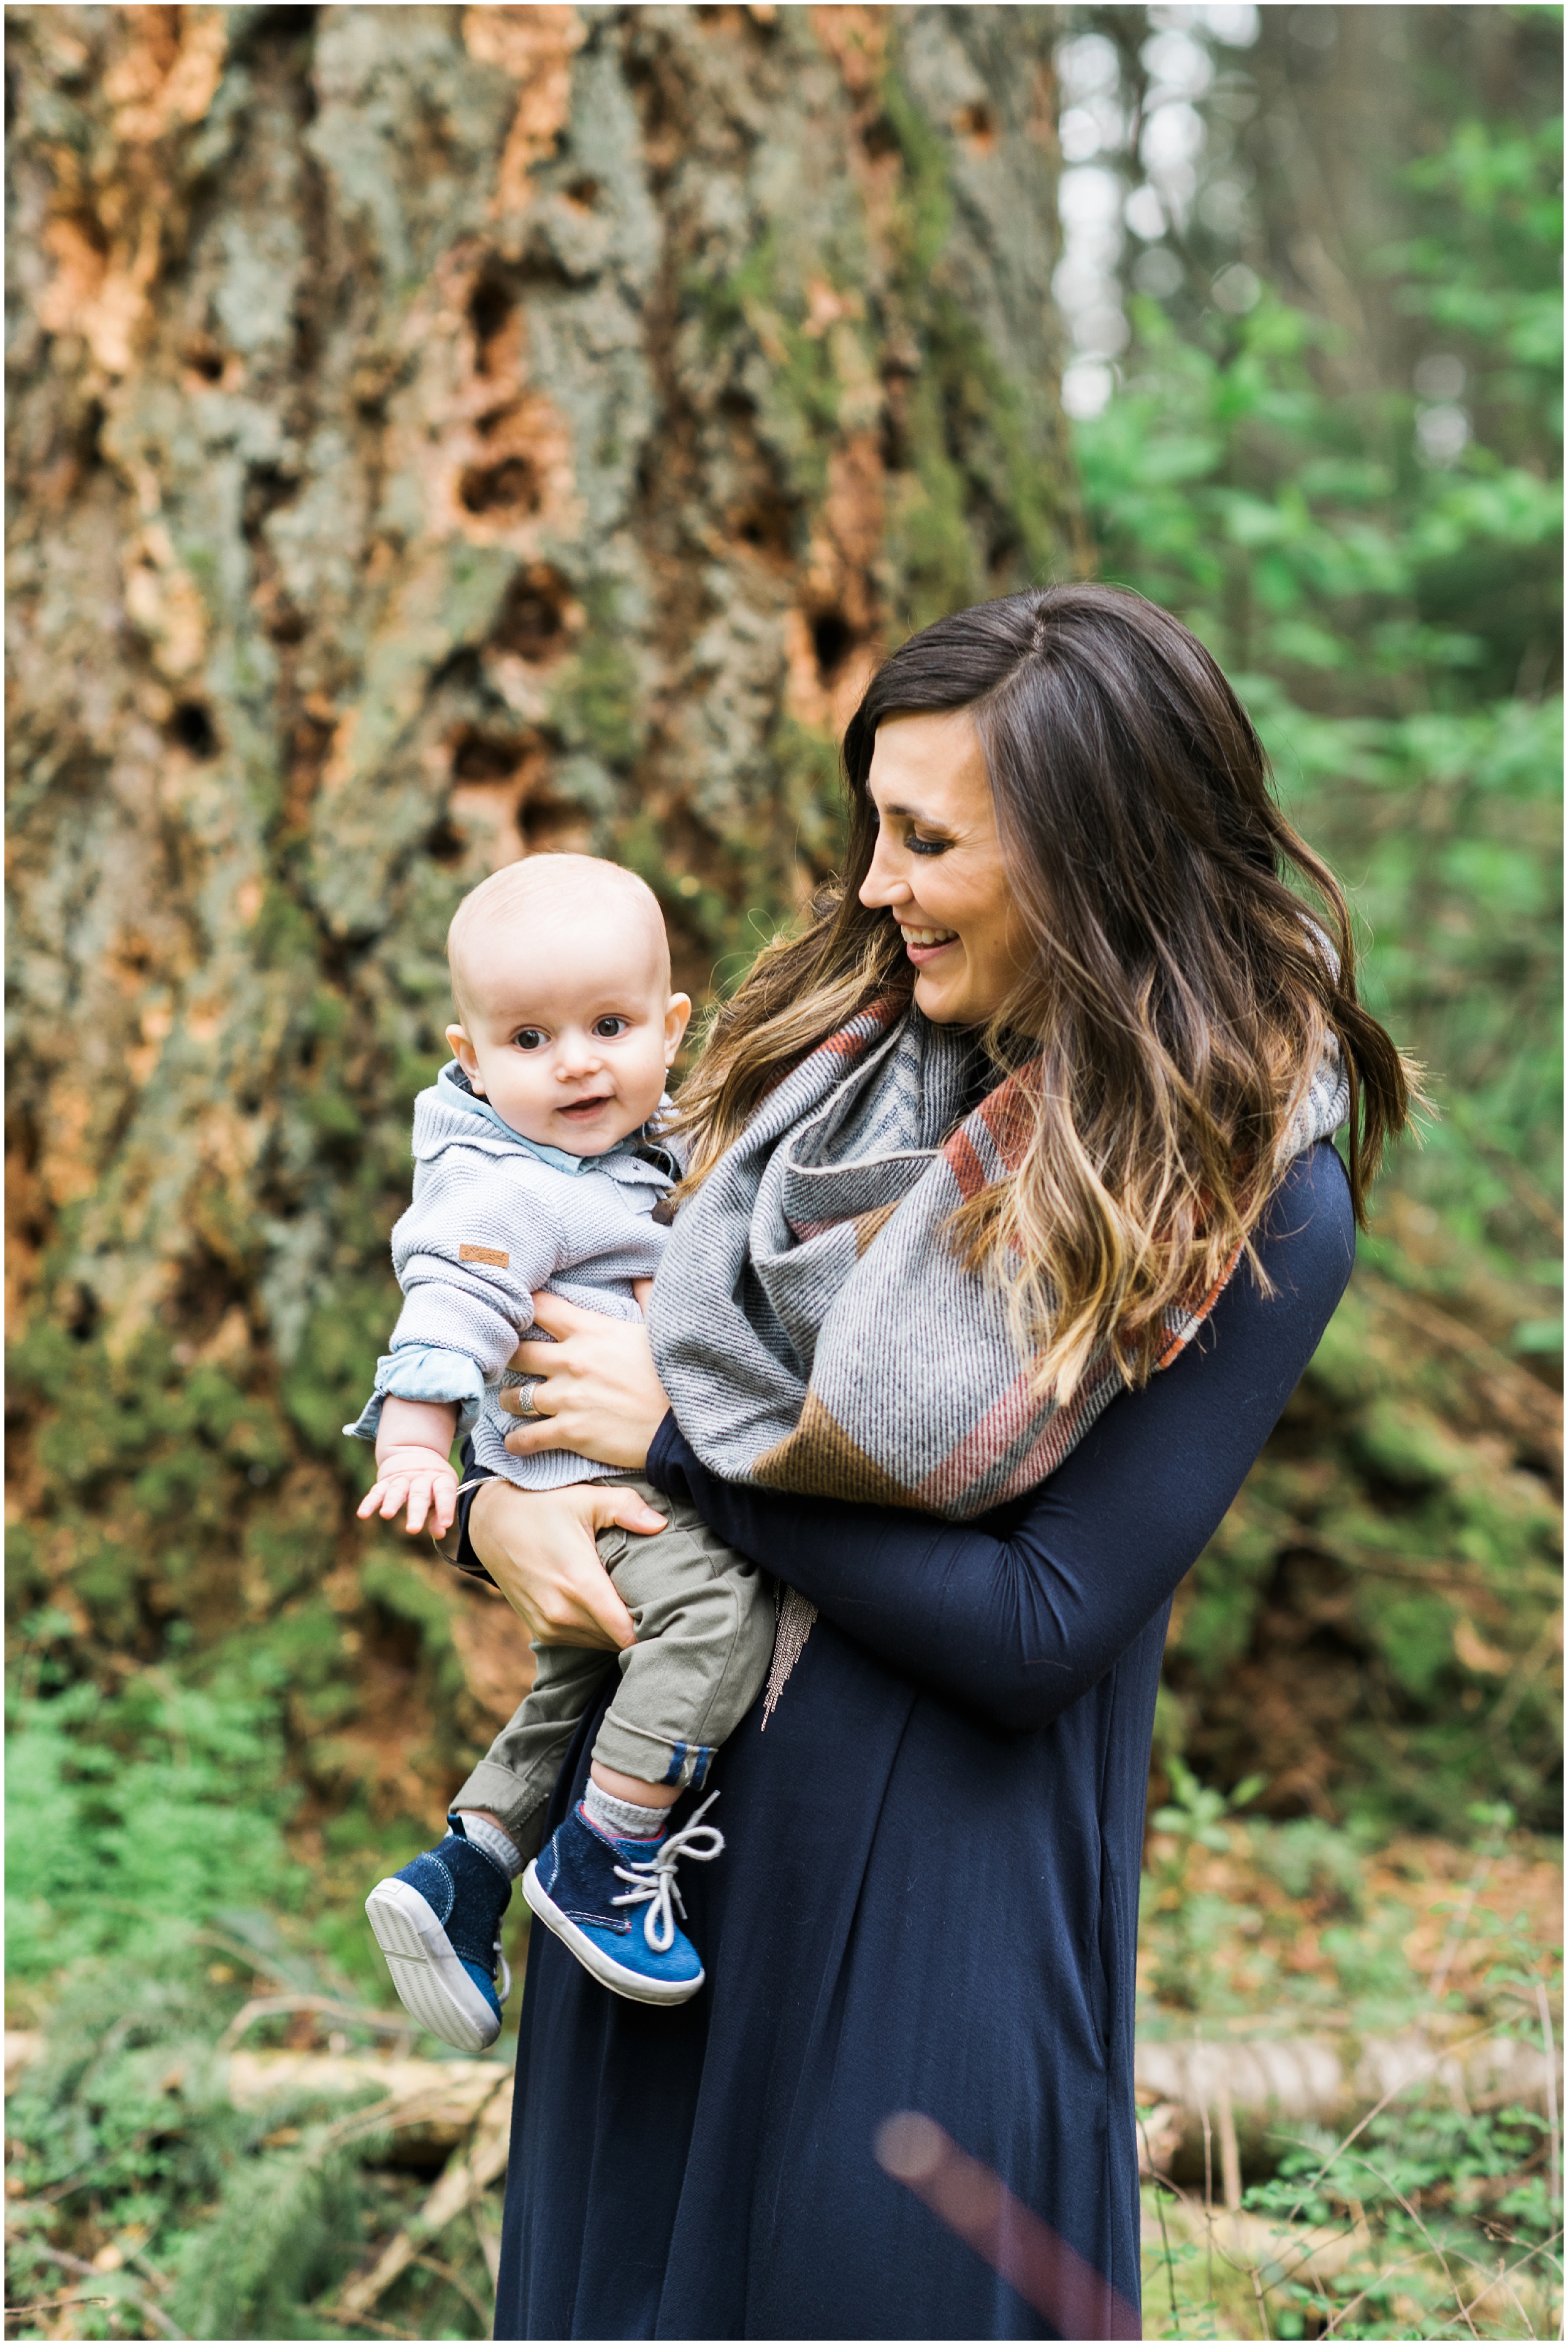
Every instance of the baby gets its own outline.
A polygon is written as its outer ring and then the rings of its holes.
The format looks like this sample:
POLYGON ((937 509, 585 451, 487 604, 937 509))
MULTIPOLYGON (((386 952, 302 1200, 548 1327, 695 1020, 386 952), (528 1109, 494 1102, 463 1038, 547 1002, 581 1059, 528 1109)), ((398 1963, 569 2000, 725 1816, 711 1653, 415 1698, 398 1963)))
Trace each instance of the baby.
POLYGON ((667 938, 654 896, 632 872, 582 855, 538 855, 499 871, 463 899, 450 926, 447 949, 459 1021, 445 1030, 455 1059, 415 1103, 413 1203, 392 1232, 392 1259, 405 1303, 366 1409, 347 1433, 375 1441, 379 1477, 358 1511, 448 1529, 460 1493, 449 1456, 461 1413, 479 1465, 528 1489, 607 1479, 627 1481, 668 1520, 655 1536, 601 1530, 598 1549, 637 1629, 638 1643, 621 1654, 560 1646, 539 1648, 535 1686, 456 1797, 444 1840, 371 1891, 366 1910, 403 2004, 446 2043, 474 2052, 495 2040, 510 1981, 500 1952, 500 1923, 519 1873, 529 1906, 604 1986, 642 2004, 683 2003, 703 1984, 702 1962, 671 1911, 677 1859, 717 1857, 723 1838, 696 1818, 669 1835, 668 1811, 683 1789, 703 1784, 713 1754, 761 1691, 774 1640, 774 1598, 754 1567, 717 1541, 693 1509, 564 1449, 516 1457, 503 1445, 517 1422, 498 1406, 518 1342, 535 1336, 531 1296, 540 1288, 621 1320, 640 1320, 636 1284, 656 1273, 668 1232, 657 1212, 679 1169, 648 1137, 692 1005, 672 989, 667 938), (586 1793, 541 1853, 544 1811, 576 1727, 616 1665, 621 1680, 597 1737, 586 1793))

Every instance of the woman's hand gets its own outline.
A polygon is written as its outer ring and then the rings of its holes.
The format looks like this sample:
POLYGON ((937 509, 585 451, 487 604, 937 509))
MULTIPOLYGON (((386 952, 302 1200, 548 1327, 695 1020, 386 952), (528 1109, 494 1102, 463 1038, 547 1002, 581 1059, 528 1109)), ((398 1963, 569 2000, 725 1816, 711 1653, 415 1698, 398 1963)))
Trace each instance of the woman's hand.
POLYGON ((669 1403, 653 1366, 644 1329, 580 1308, 543 1292, 533 1298, 537 1322, 555 1341, 521 1344, 511 1364, 516 1372, 537 1379, 526 1404, 519 1388, 503 1388, 499 1396, 501 1409, 522 1417, 529 1406, 534 1414, 505 1440, 507 1450, 520 1457, 563 1447, 604 1465, 641 1471, 669 1403))
POLYGON ((470 1543, 536 1641, 619 1651, 636 1643, 635 1627, 597 1551, 593 1534, 612 1523, 644 1537, 665 1528, 665 1521, 632 1489, 612 1485, 574 1485, 557 1491, 527 1491, 499 1478, 487 1481, 474 1493, 469 1518, 470 1543))

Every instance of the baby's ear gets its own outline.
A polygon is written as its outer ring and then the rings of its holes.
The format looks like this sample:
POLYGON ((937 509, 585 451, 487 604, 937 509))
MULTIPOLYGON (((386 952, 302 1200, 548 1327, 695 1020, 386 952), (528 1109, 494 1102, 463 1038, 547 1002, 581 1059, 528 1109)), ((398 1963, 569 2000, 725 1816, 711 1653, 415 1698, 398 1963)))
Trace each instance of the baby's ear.
POLYGON ((665 1015, 666 1064, 671 1061, 678 1050, 693 1011, 692 998, 683 993, 676 993, 670 997, 665 1015))
POLYGON ((478 1072, 478 1061, 471 1042, 463 1025, 453 1022, 445 1029, 445 1041, 460 1065, 471 1083, 478 1072))

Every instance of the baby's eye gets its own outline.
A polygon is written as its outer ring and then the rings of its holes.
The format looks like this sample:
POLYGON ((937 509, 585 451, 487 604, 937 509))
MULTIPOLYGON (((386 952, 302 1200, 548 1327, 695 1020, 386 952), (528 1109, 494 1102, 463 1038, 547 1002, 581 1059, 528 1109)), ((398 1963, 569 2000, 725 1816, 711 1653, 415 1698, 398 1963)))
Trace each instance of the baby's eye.
POLYGON ((605 1040, 616 1039, 628 1029, 631 1021, 624 1017, 611 1015, 596 1020, 592 1030, 595 1038, 605 1040))
POLYGON ((543 1046, 548 1039, 542 1030, 530 1027, 517 1030, 513 1038, 513 1046, 523 1051, 535 1051, 543 1046))

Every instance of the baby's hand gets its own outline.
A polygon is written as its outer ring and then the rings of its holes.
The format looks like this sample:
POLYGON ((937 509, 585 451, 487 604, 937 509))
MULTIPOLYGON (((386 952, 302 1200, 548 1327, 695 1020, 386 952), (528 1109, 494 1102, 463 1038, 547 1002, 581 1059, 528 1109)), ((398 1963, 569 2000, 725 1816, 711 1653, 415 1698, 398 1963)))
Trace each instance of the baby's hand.
POLYGON ((449 1460, 433 1449, 410 1445, 392 1447, 378 1458, 378 1480, 356 1510, 359 1518, 367 1518, 378 1513, 384 1519, 391 1519, 407 1505, 407 1532, 417 1535, 430 1515, 432 1535, 440 1538, 450 1527, 456 1514, 458 1477, 449 1460))

